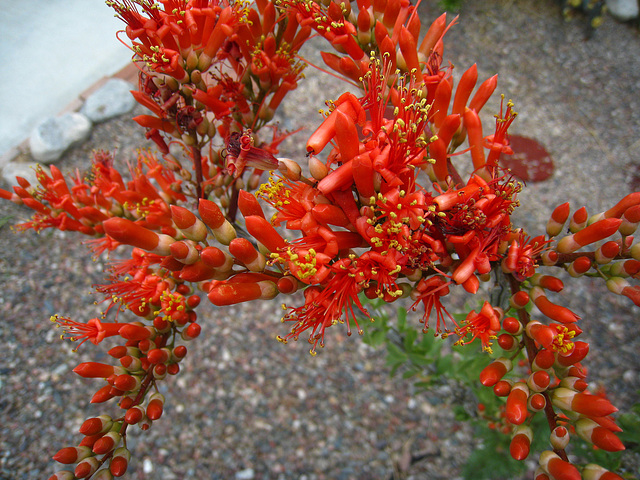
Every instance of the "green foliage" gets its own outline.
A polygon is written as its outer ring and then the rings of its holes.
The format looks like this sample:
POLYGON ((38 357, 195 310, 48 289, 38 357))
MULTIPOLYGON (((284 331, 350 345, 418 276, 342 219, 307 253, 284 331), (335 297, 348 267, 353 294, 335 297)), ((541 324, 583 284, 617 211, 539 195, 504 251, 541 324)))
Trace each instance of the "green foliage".
POLYGON ((463 0, 440 0, 439 3, 440 8, 445 11, 454 12, 458 12, 462 6, 463 0))
MULTIPOLYGON (((480 439, 463 468, 463 478, 477 480, 488 480, 509 479, 523 475, 526 470, 526 464, 512 459, 509 453, 511 435, 503 430, 501 411, 506 399, 497 397, 491 388, 483 387, 478 380, 481 370, 495 358, 502 356, 513 357, 512 353, 502 351, 494 342, 495 353, 484 357, 478 355, 478 346, 474 344, 463 347, 451 346, 452 342, 421 332, 419 325, 407 321, 407 311, 403 308, 391 309, 381 300, 364 300, 376 321, 362 323, 365 343, 375 347, 386 346, 386 364, 392 376, 401 373, 403 378, 412 380, 417 391, 425 391, 446 381, 458 383, 457 388, 466 388, 484 408, 482 414, 471 412, 459 403, 452 405, 456 420, 470 422, 474 430, 474 438, 480 439)), ((622 452, 612 453, 602 451, 573 435, 574 439, 571 444, 571 454, 585 459, 587 463, 596 463, 612 471, 620 470, 622 452)), ((620 416, 617 421, 624 431, 618 434, 628 450, 640 453, 640 446, 637 435, 640 430, 640 402, 627 413, 620 416)), ((549 449, 548 435, 534 435, 531 451, 538 452, 549 449)), ((544 413, 532 416, 530 425, 534 432, 544 432, 547 428, 544 413)), ((466 316, 462 314, 453 316, 459 324, 466 316)), ((506 315, 514 315, 515 311, 508 311, 506 315)), ((531 304, 526 309, 531 311, 531 304)))

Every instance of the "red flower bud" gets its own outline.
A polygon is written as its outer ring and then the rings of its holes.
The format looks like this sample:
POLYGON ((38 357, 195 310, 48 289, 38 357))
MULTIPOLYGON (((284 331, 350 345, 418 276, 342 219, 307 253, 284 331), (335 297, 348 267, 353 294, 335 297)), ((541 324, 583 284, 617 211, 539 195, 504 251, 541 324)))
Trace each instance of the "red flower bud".
POLYGON ((493 386, 512 368, 512 362, 508 359, 503 357, 496 360, 484 368, 480 374, 480 381, 483 385, 488 387, 493 386))
POLYGON ((108 415, 103 415, 96 417, 87 419, 82 425, 79 430, 80 433, 86 436, 90 435, 94 435, 99 433, 103 433, 109 430, 113 423, 111 417, 108 415))
POLYGON ((606 416, 618 411, 607 399, 584 392, 576 392, 567 388, 559 387, 554 389, 551 396, 552 403, 557 407, 567 411, 573 411, 585 415, 599 417, 606 416))
POLYGON ((157 233, 139 225, 127 219, 118 217, 113 217, 102 223, 105 233, 120 243, 140 248, 149 252, 164 256, 170 255, 170 247, 171 243, 176 242, 174 238, 167 235, 157 233))
POLYGON ((164 396, 158 393, 152 395, 146 410, 146 414, 149 419, 153 421, 159 419, 163 412, 164 396))
POLYGON ((620 451, 626 449, 616 434, 601 426, 591 419, 584 418, 578 420, 575 425, 576 432, 580 437, 589 442, 606 451, 611 452, 620 451))
POLYGON ((520 425, 525 421, 528 414, 527 407, 527 401, 529 394, 529 389, 524 383, 518 382, 512 388, 507 398, 506 407, 506 417, 509 422, 515 425, 520 425))
POLYGON ((93 452, 99 455, 107 453, 113 450, 121 440, 121 435, 116 431, 111 431, 107 433, 94 444, 93 448, 93 452))
POLYGON ((60 450, 59 449, 58 453, 52 458, 57 462, 65 464, 73 464, 78 462, 91 455, 91 448, 83 446, 81 447, 67 447, 60 450))
POLYGON ((555 427, 550 436, 550 442, 555 450, 562 450, 568 445, 570 438, 569 432, 567 428, 562 426, 555 427))
POLYGON ((114 373, 114 367, 110 365, 94 362, 85 362, 80 364, 75 368, 73 370, 74 372, 82 377, 87 378, 106 378, 114 373))
POLYGON ((529 426, 520 425, 515 431, 510 444, 510 453, 513 458, 520 461, 526 459, 529 453, 533 436, 533 432, 529 426))
POLYGON ((609 471, 602 467, 596 464, 586 464, 582 471, 582 476, 583 480, 624 480, 624 478, 614 473, 609 471))
POLYGON ((576 467, 570 463, 563 460, 555 453, 551 451, 544 451, 540 456, 540 466, 552 477, 556 480, 581 480, 581 476, 580 473, 576 467))

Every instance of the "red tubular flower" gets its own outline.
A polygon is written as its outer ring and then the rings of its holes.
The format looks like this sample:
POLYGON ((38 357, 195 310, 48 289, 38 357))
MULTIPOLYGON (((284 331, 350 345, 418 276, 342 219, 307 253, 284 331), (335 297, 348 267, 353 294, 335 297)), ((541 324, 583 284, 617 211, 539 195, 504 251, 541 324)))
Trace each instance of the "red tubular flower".
POLYGON ((616 218, 604 218, 584 228, 573 234, 562 238, 557 244, 556 249, 559 253, 572 253, 584 246, 604 239, 614 234, 622 222, 622 219, 616 218))
POLYGON ((553 320, 563 323, 572 323, 582 318, 567 308, 557 305, 549 301, 541 287, 533 287, 530 291, 530 296, 538 308, 544 315, 553 320))
POLYGON ((496 74, 483 82, 477 90, 475 94, 471 100, 468 105, 468 109, 473 110, 479 113, 488 100, 494 92, 497 87, 497 83, 498 75, 496 74))
POLYGON ((477 65, 474 63, 471 67, 466 70, 461 77, 456 90, 451 112, 454 114, 464 115, 468 99, 476 84, 478 75, 477 74, 477 65))
POLYGON ((207 230, 205 224, 201 221, 190 211, 185 208, 174 205, 170 205, 172 218, 177 227, 185 236, 187 238, 194 241, 199 242, 205 239, 207 234, 207 230))
POLYGON ((88 340, 97 345, 106 337, 118 335, 121 328, 128 324, 120 323, 103 323, 97 318, 90 319, 87 323, 76 322, 66 317, 62 317, 55 315, 51 317, 51 321, 55 323, 57 327, 63 327, 64 333, 60 338, 69 340, 73 342, 80 340, 81 341, 74 350, 77 350, 82 344, 88 340))
POLYGON ((265 215, 262 208, 257 200, 255 195, 251 193, 244 190, 240 190, 238 197, 238 208, 244 217, 257 216, 265 218, 265 215))
POLYGON ((498 314, 492 306, 486 300, 481 310, 477 313, 473 310, 468 314, 462 327, 457 328, 456 332, 460 337, 459 344, 467 344, 472 342, 478 337, 481 341, 483 350, 491 351, 491 339, 495 338, 495 334, 501 328, 498 314), (469 333, 473 334, 471 340, 463 341, 463 338, 469 333))

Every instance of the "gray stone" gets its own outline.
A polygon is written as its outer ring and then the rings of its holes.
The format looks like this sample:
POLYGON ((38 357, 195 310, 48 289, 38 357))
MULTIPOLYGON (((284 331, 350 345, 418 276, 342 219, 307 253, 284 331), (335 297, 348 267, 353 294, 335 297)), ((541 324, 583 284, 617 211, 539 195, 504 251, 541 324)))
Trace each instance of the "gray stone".
POLYGON ((31 154, 34 159, 43 163, 51 163, 59 159, 64 152, 70 147, 82 142, 89 136, 91 129, 91 122, 85 115, 78 113, 68 113, 57 117, 50 117, 41 122, 35 129, 32 134, 29 141, 31 154))
MULTIPOLYGON (((5 184, 9 186, 9 187, 18 186, 16 179, 17 176, 25 178, 31 185, 35 186, 39 185, 35 173, 35 167, 39 164, 31 162, 28 163, 24 162, 9 162, 2 168, 2 176, 5 184)), ((8 191, 13 191, 11 187, 8 191)))
POLYGON ((100 88, 88 97, 81 109, 81 113, 88 117, 92 122, 96 123, 101 122, 128 112, 133 108, 136 102, 130 92, 134 88, 132 84, 124 80, 115 78, 109 80, 100 88))
POLYGON ((613 16, 617 19, 621 21, 628 21, 638 17, 640 12, 639 11, 639 7, 638 0, 606 0, 607 7, 613 16))

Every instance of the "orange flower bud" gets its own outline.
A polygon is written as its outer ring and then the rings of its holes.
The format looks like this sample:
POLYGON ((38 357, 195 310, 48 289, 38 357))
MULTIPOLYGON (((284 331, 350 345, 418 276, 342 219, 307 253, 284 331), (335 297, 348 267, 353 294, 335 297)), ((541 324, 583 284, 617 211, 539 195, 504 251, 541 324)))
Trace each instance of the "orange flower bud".
POLYGON ((546 232, 549 237, 553 237, 558 235, 561 233, 570 213, 570 204, 567 202, 555 208, 547 224, 546 228, 546 232))
POLYGON ((452 114, 456 114, 463 115, 465 112, 467 102, 476 84, 478 75, 477 74, 477 65, 474 63, 471 67, 466 70, 461 77, 456 90, 452 107, 452 114))
POLYGON ((100 416, 87 419, 82 425, 79 430, 80 433, 86 436, 90 435, 94 435, 99 433, 103 433, 109 431, 113 423, 112 418, 108 415, 100 415, 100 416))
POLYGON ((592 262, 590 258, 586 256, 579 257, 570 264, 568 268, 568 273, 573 277, 578 277, 583 275, 588 272, 591 268, 592 262))
POLYGON ((513 458, 520 461, 526 459, 529 453, 531 444, 533 437, 533 430, 528 426, 520 425, 515 430, 510 445, 510 453, 513 458))
POLYGON ((502 357, 487 365, 481 372, 480 375, 480 381, 483 385, 488 387, 493 386, 508 372, 512 369, 512 362, 508 358, 502 357))
POLYGON ((580 392, 584 391, 588 386, 587 382, 582 378, 571 376, 569 376, 562 379, 558 386, 568 388, 575 391, 580 392))
POLYGON ((99 455, 107 453, 113 450, 120 442, 122 437, 117 431, 111 431, 107 433, 96 442, 93 447, 93 452, 99 455))
POLYGON ((512 388, 507 398, 506 407, 506 419, 511 423, 515 425, 520 425, 525 421, 528 414, 527 407, 527 402, 529 394, 529 390, 525 383, 517 382, 512 388))
POLYGON ((527 407, 530 411, 535 413, 544 409, 546 405, 546 399, 544 395, 540 393, 534 393, 528 397, 527 407))
POLYGON ((534 392, 542 392, 546 390, 549 386, 550 382, 550 377, 548 373, 544 370, 534 371, 528 378, 527 381, 527 387, 534 392))
POLYGON ((139 405, 134 406, 129 408, 125 414, 125 422, 129 424, 137 424, 144 417, 145 413, 143 407, 139 405))
POLYGON ((120 447, 116 449, 110 461, 109 468, 112 475, 116 477, 122 477, 126 472, 130 458, 130 451, 125 447, 120 447))
POLYGON ((172 218, 176 226, 186 238, 198 242, 203 241, 207 235, 207 230, 205 224, 200 220, 190 211, 185 208, 174 205, 170 205, 172 218))
POLYGON ((267 220, 260 216, 252 215, 245 218, 245 225, 249 233, 259 242, 272 252, 277 252, 286 248, 286 243, 284 239, 267 220))
POLYGON ((94 362, 85 362, 80 364, 75 368, 73 370, 74 372, 82 377, 87 378, 106 378, 113 374, 115 369, 112 365, 110 365, 94 362))
POLYGON ((557 454, 552 451, 544 451, 540 456, 539 464, 548 474, 556 480, 581 480, 581 475, 577 468, 572 464, 561 459, 557 454))
POLYGON ((96 392, 91 399, 90 403, 103 403, 109 400, 115 396, 117 396, 111 392, 111 385, 105 385, 96 392))
POLYGON ((127 374, 123 374, 117 376, 114 382, 114 385, 116 388, 125 392, 130 391, 135 391, 139 389, 141 382, 139 377, 133 375, 127 374))
POLYGON ((601 426, 593 420, 587 418, 583 418, 576 421, 575 428, 578 435, 585 440, 608 452, 614 452, 624 450, 625 447, 615 433, 601 426))
POLYGON ((554 329, 535 320, 532 320, 527 324, 526 329, 526 334, 537 342, 543 347, 548 349, 552 344, 554 339, 557 335, 557 333, 554 329))
POLYGON ((486 162, 484 150, 484 140, 481 121, 477 112, 474 110, 467 108, 463 114, 463 125, 466 130, 469 143, 471 157, 473 165, 476 170, 484 166, 486 162))
POLYGON ((78 462, 92 455, 91 448, 84 446, 81 447, 67 447, 60 450, 54 455, 53 459, 57 462, 64 464, 73 464, 78 462))
POLYGON ((219 306, 231 305, 248 301, 260 299, 270 299, 275 297, 278 293, 275 283, 268 281, 261 281, 249 283, 228 283, 220 282, 212 286, 208 294, 209 299, 214 305, 219 306))
POLYGON ((74 471, 74 475, 78 478, 84 478, 92 476, 97 470, 100 464, 100 463, 96 457, 89 457, 79 462, 74 471))
POLYGON ((523 308, 529 303, 530 299, 529 294, 525 291, 521 290, 512 295, 509 302, 511 307, 518 309, 523 308))
POLYGON ((620 251, 620 246, 618 242, 612 241, 608 241, 598 248, 595 253, 595 259, 598 264, 606 264, 610 262, 616 257, 620 251))
POLYGON ((500 380, 494 385, 493 390, 495 395, 499 397, 504 397, 508 396, 511 391, 512 385, 511 381, 505 380, 500 380))
POLYGON ((569 432, 567 428, 563 426, 556 426, 550 435, 550 442, 555 450, 561 450, 565 448, 569 444, 570 438, 569 432))
POLYGON ((240 211, 244 217, 255 215, 265 218, 263 210, 256 198, 254 194, 251 193, 244 190, 240 190, 238 197, 238 207, 240 211))
POLYGON ((531 285, 539 286, 545 289, 550 291, 557 292, 561 291, 564 287, 563 282, 559 278, 549 275, 538 274, 534 274, 530 279, 531 285))
POLYGON ((539 350, 535 357, 532 363, 532 370, 536 371, 541 370, 548 370, 554 365, 555 361, 555 355, 553 351, 546 348, 542 348, 544 349, 539 350))
POLYGON ((238 262, 246 266, 251 272, 259 272, 264 271, 266 264, 266 258, 256 250, 254 246, 245 238, 234 238, 229 245, 229 252, 238 262))
POLYGON ((615 234, 623 220, 616 218, 605 218, 594 223, 580 230, 573 234, 562 238, 557 244, 556 249, 559 253, 572 253, 584 246, 604 239, 615 234))
POLYGON ((548 300, 542 288, 535 286, 530 291, 530 295, 536 306, 544 315, 553 320, 563 323, 571 323, 580 319, 580 317, 567 308, 554 304, 548 300))
POLYGON ((602 467, 596 464, 586 464, 582 471, 582 476, 583 480, 625 480, 621 476, 609 471, 602 467))
POLYGON ((214 235, 219 242, 225 245, 229 244, 233 238, 236 238, 236 232, 233 226, 228 222, 217 204, 211 201, 204 199, 199 200, 198 210, 203 222, 212 229, 214 235))
POLYGON ((122 244, 134 246, 155 254, 166 256, 170 254, 170 246, 175 240, 174 238, 164 234, 159 234, 137 224, 128 219, 117 217, 111 217, 102 224, 107 235, 122 244))
POLYGON ((154 393, 151 397, 148 405, 146 411, 147 418, 153 421, 159 419, 163 412, 163 407, 165 399, 163 395, 159 393, 154 393))
POLYGON ((519 335, 523 330, 522 324, 517 318, 513 317, 505 317, 502 322, 502 328, 507 332, 512 335, 519 335))
POLYGON ((570 221, 569 229, 573 234, 581 230, 587 225, 588 219, 588 214, 586 208, 583 206, 575 212, 570 221))
POLYGON ((471 100, 468 105, 468 109, 473 110, 479 113, 488 100, 494 92, 497 86, 498 80, 498 75, 496 74, 483 82, 478 88, 476 92, 471 100))
POLYGON ((589 416, 594 416, 598 417, 610 415, 618 410, 605 398, 589 394, 585 392, 576 392, 567 388, 559 387, 554 389, 551 395, 552 403, 557 407, 567 411, 572 411, 589 416))

